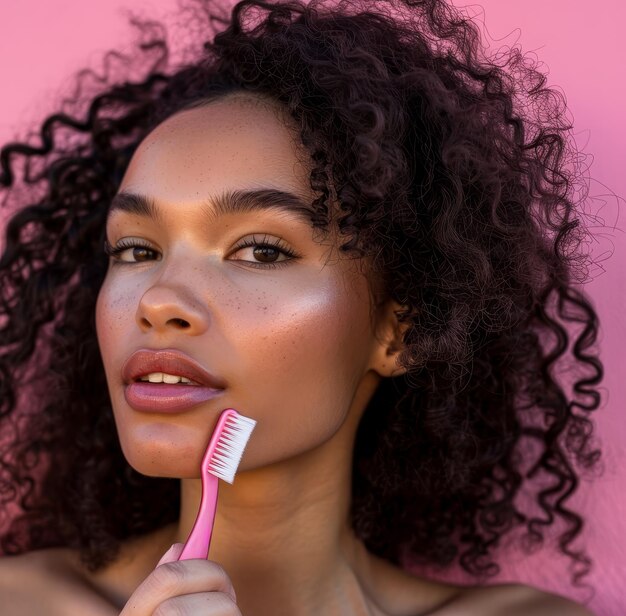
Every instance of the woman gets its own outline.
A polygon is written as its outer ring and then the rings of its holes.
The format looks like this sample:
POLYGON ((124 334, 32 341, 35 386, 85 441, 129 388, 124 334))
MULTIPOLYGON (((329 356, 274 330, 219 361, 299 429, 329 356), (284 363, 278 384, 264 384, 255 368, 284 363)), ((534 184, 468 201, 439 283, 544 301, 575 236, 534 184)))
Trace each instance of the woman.
POLYGON ((599 406, 599 394, 577 382, 577 391, 593 396, 593 404, 572 403, 547 369, 567 349, 568 333, 548 311, 554 291, 561 319, 585 322, 573 354, 596 369, 587 386, 602 380, 601 361, 583 352, 595 341, 598 320, 589 300, 571 286, 580 257, 570 250, 580 237, 565 160, 569 145, 542 76, 513 54, 509 71, 480 59, 477 30, 439 0, 401 4, 275 4, 243 0, 225 23, 206 4, 207 28, 217 23, 199 58, 169 70, 165 44, 155 33, 142 49, 161 53, 142 80, 107 86, 89 94, 86 116, 78 108, 50 117, 42 128, 43 147, 11 143, 2 150, 2 181, 12 213, 2 260, 2 415, 10 444, 3 458, 4 503, 18 501, 22 508, 3 535, 0 586, 19 614, 335 614, 591 614, 586 608, 564 598, 519 584, 461 586, 427 580, 406 571, 411 563, 459 564, 481 582, 498 572, 492 556, 502 536, 525 524, 529 541, 541 542, 542 527, 561 517, 560 549, 576 563, 575 584, 587 573, 592 561, 571 546, 584 521, 564 504, 579 482, 567 453, 583 468, 593 467, 599 452, 590 450, 591 422, 585 415, 599 406), (232 485, 222 483, 209 560, 176 561, 193 523, 200 498, 199 463, 220 411, 230 406, 257 422, 232 485), (213 398, 184 409, 150 408, 128 396, 129 362, 143 352, 168 379, 188 375, 215 390, 213 398), (535 496, 548 521, 523 510, 514 499, 541 471, 552 481, 535 496), (558 354, 543 349, 548 330, 557 336, 558 354), (27 160, 21 185, 15 175, 19 160, 27 160), (517 101, 524 84, 530 105, 517 101))

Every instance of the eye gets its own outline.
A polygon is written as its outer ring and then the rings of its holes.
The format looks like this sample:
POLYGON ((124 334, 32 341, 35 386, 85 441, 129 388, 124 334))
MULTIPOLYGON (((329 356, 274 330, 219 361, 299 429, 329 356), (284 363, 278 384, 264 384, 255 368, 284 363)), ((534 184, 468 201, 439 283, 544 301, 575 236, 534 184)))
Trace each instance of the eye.
POLYGON ((124 239, 119 241, 115 248, 105 239, 104 246, 104 252, 116 261, 131 263, 141 262, 150 260, 150 254, 157 254, 157 251, 152 248, 149 244, 143 241, 135 239, 124 239), (127 251, 135 258, 129 259, 121 259, 121 254, 127 251))
MULTIPOLYGON (((278 238, 270 238, 266 235, 260 241, 254 236, 241 242, 235 249, 234 254, 238 253, 247 248, 251 248, 250 253, 251 259, 234 258, 233 261, 240 261, 251 267, 266 269, 284 266, 299 256, 278 238)), ((122 239, 114 247, 105 239, 103 251, 115 261, 126 263, 139 263, 158 259, 158 252, 148 243, 143 240, 133 239, 122 239), (121 255, 127 252, 130 258, 122 258, 121 255)))
POLYGON ((266 235, 260 240, 254 235, 250 238, 242 241, 235 249, 235 254, 246 248, 253 248, 249 253, 253 260, 241 259, 232 259, 236 261, 243 261, 248 265, 252 267, 263 268, 272 268, 285 266, 298 257, 295 252, 285 245, 283 241, 277 238, 270 238, 266 235))

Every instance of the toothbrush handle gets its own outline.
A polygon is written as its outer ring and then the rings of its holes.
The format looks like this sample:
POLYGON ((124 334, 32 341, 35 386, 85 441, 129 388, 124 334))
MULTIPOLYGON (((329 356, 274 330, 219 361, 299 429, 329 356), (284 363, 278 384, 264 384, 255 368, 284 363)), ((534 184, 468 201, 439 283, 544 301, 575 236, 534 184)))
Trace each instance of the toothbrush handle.
POLYGON ((208 555, 215 516, 218 492, 218 487, 219 479, 211 473, 205 473, 203 477, 201 502, 197 516, 192 530, 178 559, 179 560, 185 560, 197 558, 202 559, 208 559, 208 555))

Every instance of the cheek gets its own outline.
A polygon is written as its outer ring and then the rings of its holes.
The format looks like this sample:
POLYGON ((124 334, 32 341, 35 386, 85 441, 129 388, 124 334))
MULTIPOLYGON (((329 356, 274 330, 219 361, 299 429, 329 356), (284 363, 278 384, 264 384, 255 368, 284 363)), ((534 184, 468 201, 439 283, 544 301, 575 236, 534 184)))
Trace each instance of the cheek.
POLYGON ((98 342, 101 352, 105 349, 111 337, 112 333, 110 322, 110 308, 107 295, 107 286, 106 279, 98 293, 95 309, 95 313, 96 331, 98 342))
POLYGON ((357 289, 349 289, 339 280, 320 287, 314 287, 309 293, 287 294, 269 310, 258 309, 255 317, 240 325, 239 332, 227 337, 239 340, 234 346, 238 351, 238 362, 229 369, 242 380, 232 385, 238 389, 236 397, 243 407, 253 409, 268 433, 268 441, 297 451, 323 441, 334 433, 345 420, 357 387, 363 375, 371 342, 368 296, 357 289))
POLYGON ((96 331, 99 348, 108 382, 110 383, 111 369, 110 365, 113 351, 116 339, 119 340, 113 324, 115 323, 112 312, 112 308, 109 300, 106 283, 106 281, 101 288, 98 295, 96 304, 95 313, 96 331))
POLYGON ((260 318, 248 328, 249 335, 244 343, 259 367, 263 366, 264 371, 278 375, 285 372, 307 374, 314 371, 316 376, 323 378, 333 375, 352 364, 359 354, 357 349, 366 337, 366 331, 359 327, 359 320, 343 297, 334 290, 308 297, 291 298, 265 318, 260 318))
POLYGON ((106 369, 108 360, 112 358, 113 352, 121 346, 120 342, 127 339, 123 336, 128 333, 129 323, 129 314, 133 323, 136 310, 135 298, 131 294, 110 283, 109 279, 105 279, 97 298, 95 309, 96 332, 99 346, 106 369))

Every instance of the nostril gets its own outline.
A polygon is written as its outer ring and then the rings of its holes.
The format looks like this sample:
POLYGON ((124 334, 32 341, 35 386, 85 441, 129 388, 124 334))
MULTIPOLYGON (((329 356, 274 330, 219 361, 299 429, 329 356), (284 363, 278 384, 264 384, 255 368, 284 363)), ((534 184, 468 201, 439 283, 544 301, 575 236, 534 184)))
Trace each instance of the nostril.
POLYGON ((182 327, 185 328, 189 327, 189 323, 186 321, 182 319, 178 318, 174 319, 173 320, 173 321, 182 327))

